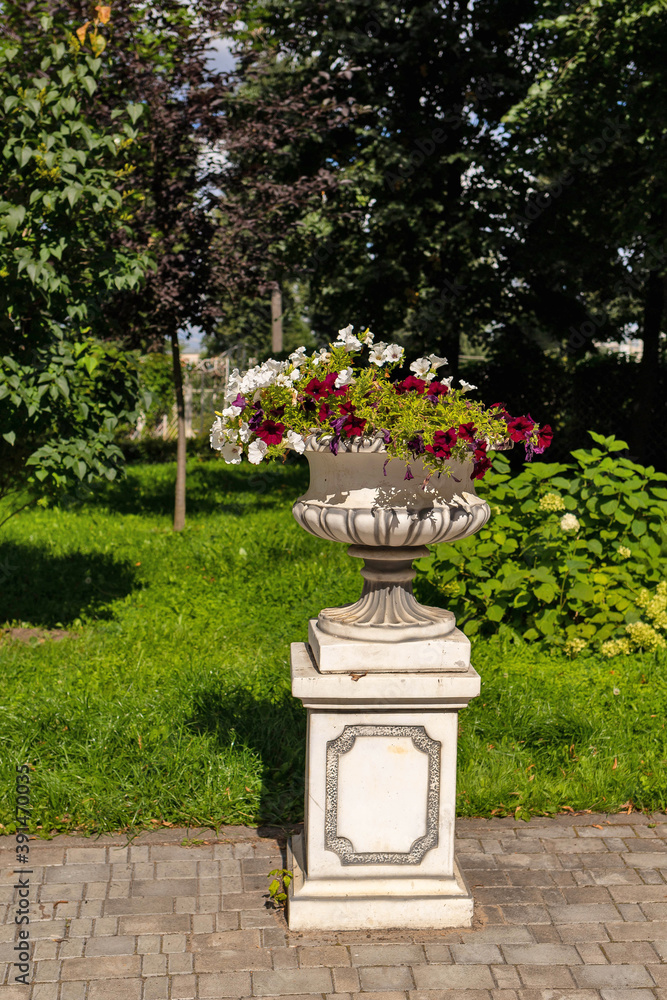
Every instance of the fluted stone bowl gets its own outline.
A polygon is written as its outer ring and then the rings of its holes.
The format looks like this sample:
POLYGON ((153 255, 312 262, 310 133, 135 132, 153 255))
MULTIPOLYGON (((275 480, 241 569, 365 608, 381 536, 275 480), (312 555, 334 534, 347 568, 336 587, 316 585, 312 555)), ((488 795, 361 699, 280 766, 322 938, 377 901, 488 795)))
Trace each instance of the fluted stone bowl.
POLYGON ((319 538, 362 546, 422 546, 461 539, 479 530, 491 516, 488 504, 477 496, 471 475, 472 463, 448 462, 451 475, 445 473, 429 475, 421 460, 408 463, 414 479, 406 480, 406 462, 396 458, 389 460, 382 439, 358 438, 341 445, 336 456, 330 451, 328 438, 317 439, 313 435, 307 440, 305 453, 310 467, 310 482, 308 490, 293 506, 294 517, 304 529, 319 538))

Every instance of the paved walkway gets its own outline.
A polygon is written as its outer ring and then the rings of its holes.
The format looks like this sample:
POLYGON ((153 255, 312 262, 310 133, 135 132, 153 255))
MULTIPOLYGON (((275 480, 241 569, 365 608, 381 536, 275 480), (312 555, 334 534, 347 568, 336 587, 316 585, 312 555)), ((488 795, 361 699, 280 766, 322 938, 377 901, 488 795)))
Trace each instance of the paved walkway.
MULTIPOLYGON (((0 1000, 183 1000, 289 996, 293 1000, 579 1000, 667 1000, 667 817, 587 815, 523 822, 502 819, 458 821, 458 857, 476 896, 476 926, 469 931, 351 932, 312 935, 288 933, 282 914, 266 907, 267 871, 282 864, 279 841, 249 829, 225 828, 219 832, 171 830, 140 835, 129 847, 123 837, 106 837, 96 841, 67 837, 31 844, 31 936, 33 940, 33 988, 14 984, 14 968, 0 964, 0 1000)), ((10 962, 14 938, 14 840, 0 837, 1 891, 0 960, 10 962)))

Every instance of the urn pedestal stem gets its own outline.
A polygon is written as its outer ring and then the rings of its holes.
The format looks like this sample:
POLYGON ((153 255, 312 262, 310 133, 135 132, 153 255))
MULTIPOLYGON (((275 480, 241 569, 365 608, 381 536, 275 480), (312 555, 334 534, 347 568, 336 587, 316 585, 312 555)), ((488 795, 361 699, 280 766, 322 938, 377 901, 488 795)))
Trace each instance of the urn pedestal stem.
POLYGON ((361 597, 353 604, 337 608, 323 609, 318 616, 318 627, 325 634, 355 640, 392 643, 416 639, 439 638, 451 632, 455 626, 455 616, 447 610, 422 606, 412 593, 412 582, 416 574, 412 564, 415 559, 430 556, 426 546, 402 547, 350 545, 348 555, 365 560, 361 571, 364 581, 361 597))

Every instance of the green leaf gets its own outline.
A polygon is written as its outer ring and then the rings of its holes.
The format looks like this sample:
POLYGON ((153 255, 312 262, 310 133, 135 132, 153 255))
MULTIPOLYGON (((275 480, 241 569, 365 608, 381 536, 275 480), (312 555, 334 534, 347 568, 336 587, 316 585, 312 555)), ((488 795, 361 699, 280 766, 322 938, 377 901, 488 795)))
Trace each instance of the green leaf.
POLYGON ((505 612, 505 608, 497 604, 490 607, 487 611, 487 618, 492 621, 497 622, 501 621, 503 617, 505 612))
POLYGON ((582 581, 578 581, 568 592, 568 597, 588 603, 592 601, 595 594, 594 588, 588 584, 582 581))
POLYGON ((551 603, 556 596, 556 592, 553 586, 545 583, 540 585, 534 592, 537 599, 543 603, 551 603))
POLYGON ((14 431, 11 431, 3 433, 3 437, 9 444, 13 446, 15 442, 16 438, 16 434, 14 431))

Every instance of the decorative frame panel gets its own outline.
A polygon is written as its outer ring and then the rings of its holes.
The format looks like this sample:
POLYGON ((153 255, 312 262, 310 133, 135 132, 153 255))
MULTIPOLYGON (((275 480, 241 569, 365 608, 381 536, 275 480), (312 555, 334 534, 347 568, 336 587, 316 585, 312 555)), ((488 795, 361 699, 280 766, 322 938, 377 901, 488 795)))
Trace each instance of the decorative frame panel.
POLYGON ((395 864, 418 865, 429 850, 438 846, 439 838, 438 831, 441 743, 429 737, 423 725, 346 725, 338 738, 327 742, 326 759, 325 849, 336 853, 343 865, 370 865, 395 864), (352 843, 348 838, 338 836, 338 791, 339 759, 341 755, 350 751, 358 737, 374 737, 410 737, 415 748, 428 755, 428 787, 426 809, 426 833, 414 841, 408 852, 356 852, 352 843))

